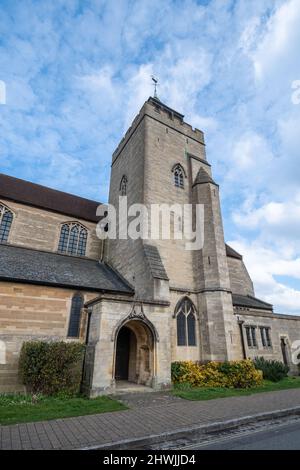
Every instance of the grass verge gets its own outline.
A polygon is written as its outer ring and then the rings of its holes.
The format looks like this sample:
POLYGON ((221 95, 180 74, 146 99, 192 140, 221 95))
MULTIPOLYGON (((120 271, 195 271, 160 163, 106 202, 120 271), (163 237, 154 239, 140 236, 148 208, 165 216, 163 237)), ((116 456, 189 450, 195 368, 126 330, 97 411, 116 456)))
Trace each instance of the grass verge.
POLYGON ((176 385, 175 386, 172 393, 175 395, 187 400, 208 400, 228 397, 250 395, 258 393, 291 389, 296 388, 300 388, 300 377, 287 377, 278 382, 263 381, 263 384, 254 388, 248 389, 220 388, 203 388, 205 387, 194 388, 184 384, 176 385))
POLYGON ((7 425, 20 423, 49 420, 61 418, 71 417, 102 413, 123 410, 128 408, 121 403, 106 396, 97 397, 93 399, 89 399, 82 397, 73 397, 67 398, 38 396, 34 397, 22 395, 0 395, 0 425, 7 425))

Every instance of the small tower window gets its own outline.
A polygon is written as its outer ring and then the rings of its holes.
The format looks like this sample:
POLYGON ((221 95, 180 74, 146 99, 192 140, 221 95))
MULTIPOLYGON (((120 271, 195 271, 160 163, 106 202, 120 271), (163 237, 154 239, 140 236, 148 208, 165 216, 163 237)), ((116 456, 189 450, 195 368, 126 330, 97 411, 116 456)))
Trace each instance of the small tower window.
POLYGON ((179 188, 184 188, 184 175, 185 177, 184 171, 181 165, 179 164, 177 164, 173 169, 174 185, 179 188))
POLYGON ((60 238, 58 248, 58 252, 60 253, 72 255, 85 256, 86 252, 87 234, 88 234, 87 229, 78 223, 64 223, 61 228, 60 238))
POLYGON ((83 306, 83 298, 81 294, 79 293, 75 293, 72 299, 69 324, 68 331, 68 337, 79 337, 81 310, 83 306))
POLYGON ((189 298, 185 297, 178 304, 175 310, 176 321, 177 325, 177 346, 196 346, 196 320, 195 316, 197 312, 193 303, 189 298))
POLYGON ((126 196, 127 194, 127 186, 128 180, 126 175, 123 175, 123 176, 120 183, 120 190, 121 196, 126 196))
POLYGON ((1 204, 0 205, 0 243, 4 243, 7 242, 11 226, 13 219, 13 213, 5 206, 1 204))

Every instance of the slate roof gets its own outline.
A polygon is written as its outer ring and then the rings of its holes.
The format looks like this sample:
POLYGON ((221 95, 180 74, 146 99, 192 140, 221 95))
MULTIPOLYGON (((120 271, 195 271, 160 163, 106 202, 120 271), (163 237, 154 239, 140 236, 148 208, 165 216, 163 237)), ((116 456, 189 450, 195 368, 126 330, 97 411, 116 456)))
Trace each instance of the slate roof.
POLYGON ((267 310, 273 311, 273 307, 272 305, 254 297, 249 295, 246 296, 237 294, 233 294, 232 297, 234 306, 246 307, 249 308, 267 310))
POLYGON ((96 209, 102 203, 53 189, 10 176, 0 173, 0 197, 17 202, 48 210, 54 211, 60 213, 73 217, 93 222, 99 221, 99 217, 96 217, 96 209))
POLYGON ((104 291, 133 294, 133 290, 122 277, 106 264, 97 261, 89 259, 39 251, 26 248, 7 245, 0 245, 0 280, 53 286, 100 292, 104 291))
POLYGON ((230 246, 227 244, 225 245, 226 249, 226 255, 229 257, 235 258, 241 260, 243 259, 242 255, 241 255, 237 252, 230 246))
POLYGON ((197 175, 194 181, 193 186, 194 186, 198 184, 211 183, 215 185, 217 185, 216 184, 212 178, 205 170, 203 167, 201 167, 197 174, 197 175))
POLYGON ((169 280, 168 276, 166 272, 161 258, 157 247, 152 245, 144 245, 144 252, 150 268, 151 273, 154 278, 156 278, 164 280, 169 280))

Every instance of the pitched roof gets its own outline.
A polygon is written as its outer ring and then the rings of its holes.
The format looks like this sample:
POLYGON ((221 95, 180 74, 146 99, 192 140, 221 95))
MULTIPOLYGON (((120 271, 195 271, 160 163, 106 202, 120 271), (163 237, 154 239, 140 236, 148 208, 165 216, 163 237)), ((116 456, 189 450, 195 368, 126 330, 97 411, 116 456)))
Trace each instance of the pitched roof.
POLYGON ((133 294, 133 290, 129 284, 115 271, 106 264, 93 260, 65 255, 34 250, 26 248, 7 245, 0 245, 0 280, 53 286, 100 292, 115 292, 133 294))
POLYGON ((226 250, 226 255, 229 257, 235 258, 241 260, 243 259, 242 255, 241 255, 230 246, 227 244, 225 244, 226 250))
POLYGON ((272 305, 254 297, 249 295, 246 296, 237 294, 232 294, 233 304, 235 306, 251 308, 256 309, 269 310, 273 311, 273 307, 272 305))
POLYGON ((217 185, 216 184, 212 178, 205 170, 203 167, 201 167, 198 172, 193 184, 193 186, 197 185, 198 184, 211 183, 215 185, 217 185))
POLYGON ((53 189, 0 173, 0 197, 17 202, 60 213, 73 217, 93 222, 97 222, 100 218, 96 216, 96 208, 102 203, 53 189))
POLYGON ((151 273, 154 279, 155 278, 156 278, 164 280, 169 280, 168 276, 166 272, 159 252, 157 247, 153 245, 146 245, 148 244, 144 245, 144 252, 150 268, 151 273))

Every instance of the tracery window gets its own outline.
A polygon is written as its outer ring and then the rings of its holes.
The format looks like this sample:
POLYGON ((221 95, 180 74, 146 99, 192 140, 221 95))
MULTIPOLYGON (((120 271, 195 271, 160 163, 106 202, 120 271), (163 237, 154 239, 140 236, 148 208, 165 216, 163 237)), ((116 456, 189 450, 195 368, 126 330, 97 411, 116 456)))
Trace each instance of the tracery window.
POLYGON ((0 205, 0 243, 7 242, 11 226, 13 219, 13 213, 5 206, 1 204, 0 205))
POLYGON ((184 187, 184 171, 181 165, 179 164, 177 164, 173 169, 174 178, 174 182, 175 186, 183 189, 184 187))
POLYGON ((196 346, 196 309, 192 301, 188 297, 184 297, 177 305, 175 312, 176 319, 177 325, 177 342, 178 346, 196 346))
POLYGON ((127 194, 127 188, 128 180, 126 175, 123 175, 123 176, 120 183, 120 190, 121 196, 126 196, 127 194))
POLYGON ((58 248, 58 252, 61 253, 73 255, 85 256, 86 252, 86 248, 88 232, 87 229, 78 223, 64 223, 61 228, 60 238, 58 248))

